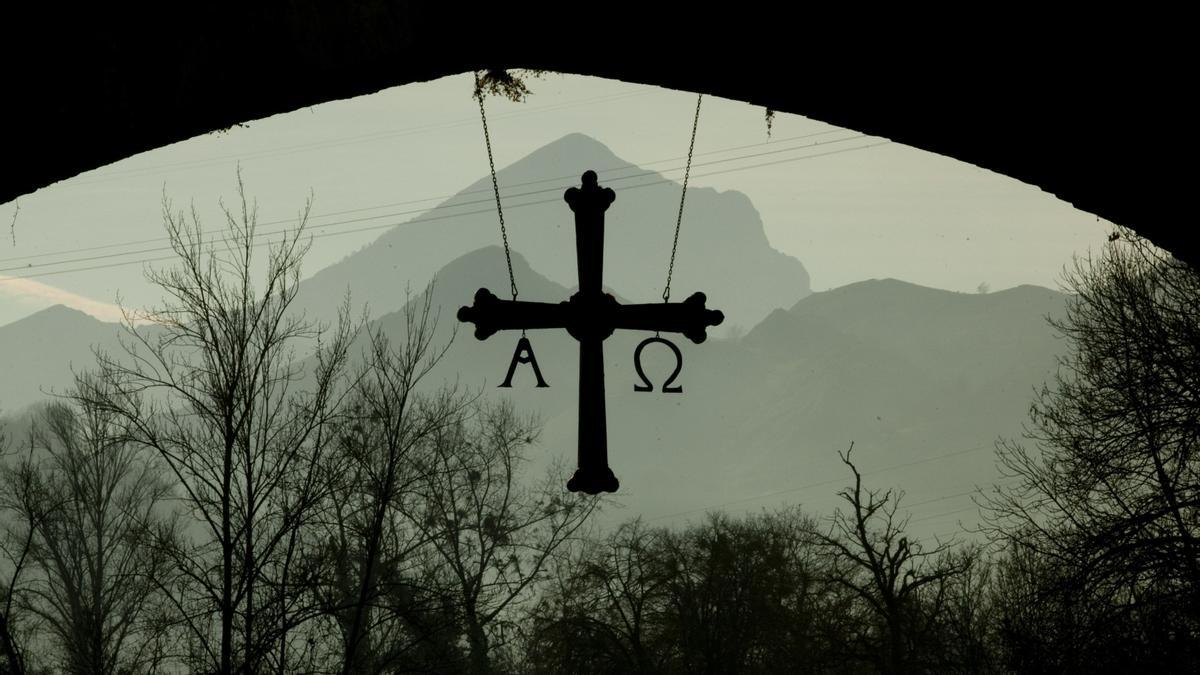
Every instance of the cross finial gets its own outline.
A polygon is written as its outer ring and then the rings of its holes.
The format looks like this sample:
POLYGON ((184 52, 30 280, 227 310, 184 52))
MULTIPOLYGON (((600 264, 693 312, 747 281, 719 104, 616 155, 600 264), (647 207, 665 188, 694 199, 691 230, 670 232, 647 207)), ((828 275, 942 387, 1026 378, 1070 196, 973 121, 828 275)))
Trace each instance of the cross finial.
POLYGON ((598 178, 595 170, 589 170, 581 175, 581 188, 572 187, 565 192, 564 199, 569 205, 573 212, 592 211, 602 213, 615 201, 615 192, 610 188, 601 188, 598 184, 598 178))

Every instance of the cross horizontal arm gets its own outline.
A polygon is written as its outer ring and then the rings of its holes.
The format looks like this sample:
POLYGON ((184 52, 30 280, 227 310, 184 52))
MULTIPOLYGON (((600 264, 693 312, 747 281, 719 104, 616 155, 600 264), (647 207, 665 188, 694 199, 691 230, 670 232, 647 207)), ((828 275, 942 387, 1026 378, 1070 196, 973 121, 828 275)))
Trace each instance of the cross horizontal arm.
POLYGON ((721 324, 725 316, 718 310, 712 310, 705 307, 706 296, 701 292, 696 292, 680 303, 660 303, 621 305, 614 312, 614 327, 620 329, 642 330, 680 333, 695 343, 700 343, 705 340, 707 327, 721 324))
POLYGON ((547 303, 507 300, 502 300, 486 289, 482 288, 476 292, 473 306, 463 306, 458 310, 457 317, 460 321, 476 324, 474 334, 477 339, 484 340, 501 330, 516 330, 558 328, 566 328, 570 313, 564 303, 547 303))

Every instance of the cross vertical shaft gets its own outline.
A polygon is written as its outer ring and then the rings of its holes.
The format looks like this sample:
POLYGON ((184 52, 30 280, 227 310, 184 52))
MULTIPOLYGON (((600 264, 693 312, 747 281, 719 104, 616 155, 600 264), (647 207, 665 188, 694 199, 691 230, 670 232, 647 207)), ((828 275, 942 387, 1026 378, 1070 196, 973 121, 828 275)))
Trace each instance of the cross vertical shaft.
POLYGON ((580 340, 580 361, 579 382, 580 400, 588 403, 579 406, 577 470, 566 486, 569 491, 583 491, 590 494, 601 492, 615 492, 620 485, 608 464, 603 352, 603 341, 598 339, 580 340))
POLYGON ((613 333, 611 322, 599 321, 599 309, 605 304, 602 284, 604 237, 604 214, 616 197, 611 189, 599 187, 595 171, 587 171, 582 176, 581 187, 568 189, 564 197, 574 213, 579 291, 571 302, 578 305, 582 313, 593 315, 567 330, 579 341, 580 352, 578 440, 578 468, 566 487, 571 491, 583 491, 591 494, 617 491, 619 483, 608 464, 604 370, 603 341, 613 333))

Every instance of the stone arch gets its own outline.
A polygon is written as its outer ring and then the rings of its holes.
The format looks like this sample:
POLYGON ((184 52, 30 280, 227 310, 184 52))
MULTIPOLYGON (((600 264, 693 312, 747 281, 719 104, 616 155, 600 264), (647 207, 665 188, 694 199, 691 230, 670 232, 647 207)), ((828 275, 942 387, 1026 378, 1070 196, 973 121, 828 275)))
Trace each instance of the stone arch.
POLYGON ((1192 155, 1183 94, 1189 77, 1180 28, 1157 20, 1151 49, 1136 49, 1121 40, 1138 31, 1137 18, 1123 14, 1108 25, 1048 21, 1042 17, 878 17, 876 21, 809 8, 803 17, 789 17, 768 6, 740 4, 691 13, 625 1, 573 6, 533 4, 509 11, 499 4, 478 15, 454 3, 425 0, 273 0, 261 2, 156 3, 152 12, 134 3, 93 3, 68 11, 55 3, 9 3, 0 55, 6 103, 0 202, 133 154, 251 119, 479 68, 533 68, 594 75, 728 97, 862 131, 946 155, 1027 182, 1102 218, 1131 227, 1193 264, 1200 259, 1180 221, 1185 191, 1171 160, 1192 155))

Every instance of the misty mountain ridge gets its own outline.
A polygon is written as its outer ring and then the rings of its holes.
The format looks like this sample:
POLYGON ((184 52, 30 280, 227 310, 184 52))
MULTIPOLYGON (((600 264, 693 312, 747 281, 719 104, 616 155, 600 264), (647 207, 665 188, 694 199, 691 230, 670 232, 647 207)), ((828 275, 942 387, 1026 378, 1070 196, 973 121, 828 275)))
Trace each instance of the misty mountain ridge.
POLYGON ((53 325, 59 327, 65 327, 66 322, 74 322, 75 326, 88 326, 105 323, 85 312, 62 304, 56 304, 35 312, 8 325, 19 323, 23 325, 25 330, 34 331, 53 325))
MULTIPOLYGON (((997 436, 1018 437, 1035 387, 1053 376, 1056 356, 1063 347, 1044 317, 1062 315, 1067 296, 1044 288, 1022 286, 985 295, 954 293, 889 279, 866 281, 809 295, 772 312, 739 339, 711 337, 702 345, 671 335, 683 354, 682 394, 634 393, 633 350, 649 333, 618 331, 604 344, 610 461, 622 484, 618 498, 629 507, 613 517, 641 514, 653 518, 730 502, 734 510, 769 506, 773 501, 753 499, 763 494, 824 509, 846 473, 835 455, 853 440, 864 472, 897 465, 911 467, 871 481, 878 486, 902 485, 914 499, 938 498, 953 490, 996 479, 990 449, 997 436), (937 464, 937 472, 929 472, 928 458, 969 449, 937 464), (796 490, 824 477, 836 482, 814 490, 796 490)), ((508 330, 481 342, 454 315, 483 286, 504 298, 508 275, 502 249, 489 245, 456 258, 434 274, 431 303, 439 315, 438 342, 452 341, 444 359, 425 384, 430 389, 454 381, 495 399, 506 398, 543 421, 543 433, 533 453, 535 466, 557 459, 573 467, 577 445, 578 344, 560 329, 528 333, 549 389, 535 388, 529 366, 520 366, 511 389, 499 389, 518 335, 508 330)), ((63 307, 53 307, 1 328, 0 401, 6 413, 45 398, 41 390, 63 390, 71 384, 71 362, 77 369, 90 363, 93 343, 115 353, 117 326, 63 307)), ((561 303, 572 290, 538 272, 520 253, 513 252, 513 270, 522 284, 521 299, 561 303)), ((674 366, 667 349, 652 348, 645 351, 645 370, 657 387, 674 366)), ((398 342, 406 330, 401 311, 380 315, 372 324, 398 342)), ((421 302, 424 289, 413 289, 410 301, 421 302)))
POLYGON ((61 392, 73 382, 72 369, 85 369, 94 363, 93 345, 108 347, 116 344, 118 324, 103 322, 81 311, 59 304, 39 311, 22 319, 0 327, 0 387, 0 412, 12 413, 33 403, 47 399, 51 391, 61 392))
MULTIPOLYGON (((996 478, 990 449, 997 437, 1019 437, 1035 387, 1051 378, 1062 346, 1045 317, 1062 315, 1067 295, 1026 285, 985 295, 955 293, 890 279, 867 281, 807 296, 787 309, 777 309, 740 339, 711 338, 699 345, 669 334, 683 353, 682 395, 634 393, 633 350, 649 333, 618 331, 604 343, 610 461, 623 485, 618 497, 633 512, 652 518, 729 501, 748 509, 770 504, 750 497, 793 489, 817 476, 846 477, 835 453, 854 443, 865 472, 898 464, 917 467, 940 454, 952 453, 935 472, 895 474, 885 484, 900 484, 916 498, 945 496, 946 489, 988 483, 996 478)), ((557 458, 573 466, 577 444, 578 344, 562 330, 532 330, 528 334, 550 389, 535 388, 529 366, 519 366, 512 389, 495 388, 507 370, 518 334, 507 330, 480 342, 472 336, 472 326, 453 320, 457 307, 470 304, 476 289, 484 286, 503 297, 508 275, 499 249, 492 246, 461 257, 437 274, 431 304, 441 309, 440 341, 458 332, 445 358, 426 383, 431 389, 446 381, 477 388, 488 398, 512 400, 523 411, 536 412, 545 424, 537 456, 542 463, 557 458)), ((570 290, 532 270, 522 256, 513 256, 514 272, 528 280, 528 299, 549 302, 565 300, 570 290)), ((666 349, 645 352, 646 371, 657 386, 674 365, 666 349)), ((404 334, 401 312, 379 317, 374 326, 397 338, 404 334)), ((820 493, 787 494, 779 499, 829 498, 838 485, 820 493)))
MULTIPOLYGON (((606 214, 604 284, 632 302, 653 302, 662 297, 682 186, 621 159, 602 144, 586 135, 574 133, 552 142, 497 172, 511 247, 548 278, 569 289, 577 283, 574 217, 562 196, 567 187, 577 186, 581 174, 590 168, 598 171, 601 185, 615 190, 617 199, 606 214)), ((809 276, 799 261, 774 249, 767 239, 760 216, 744 193, 689 187, 672 285, 677 299, 704 290, 712 306, 725 308, 726 323, 715 331, 722 335, 736 325, 747 330, 776 308, 787 307, 810 292, 809 276)), ((388 230, 375 241, 337 263, 319 271, 302 283, 299 305, 314 317, 330 318, 348 287, 356 304, 367 302, 377 316, 401 308, 404 287, 421 288, 445 265, 470 252, 501 243, 490 177, 486 175, 423 215, 388 230)), ((523 295, 525 282, 518 273, 515 282, 523 295)))

